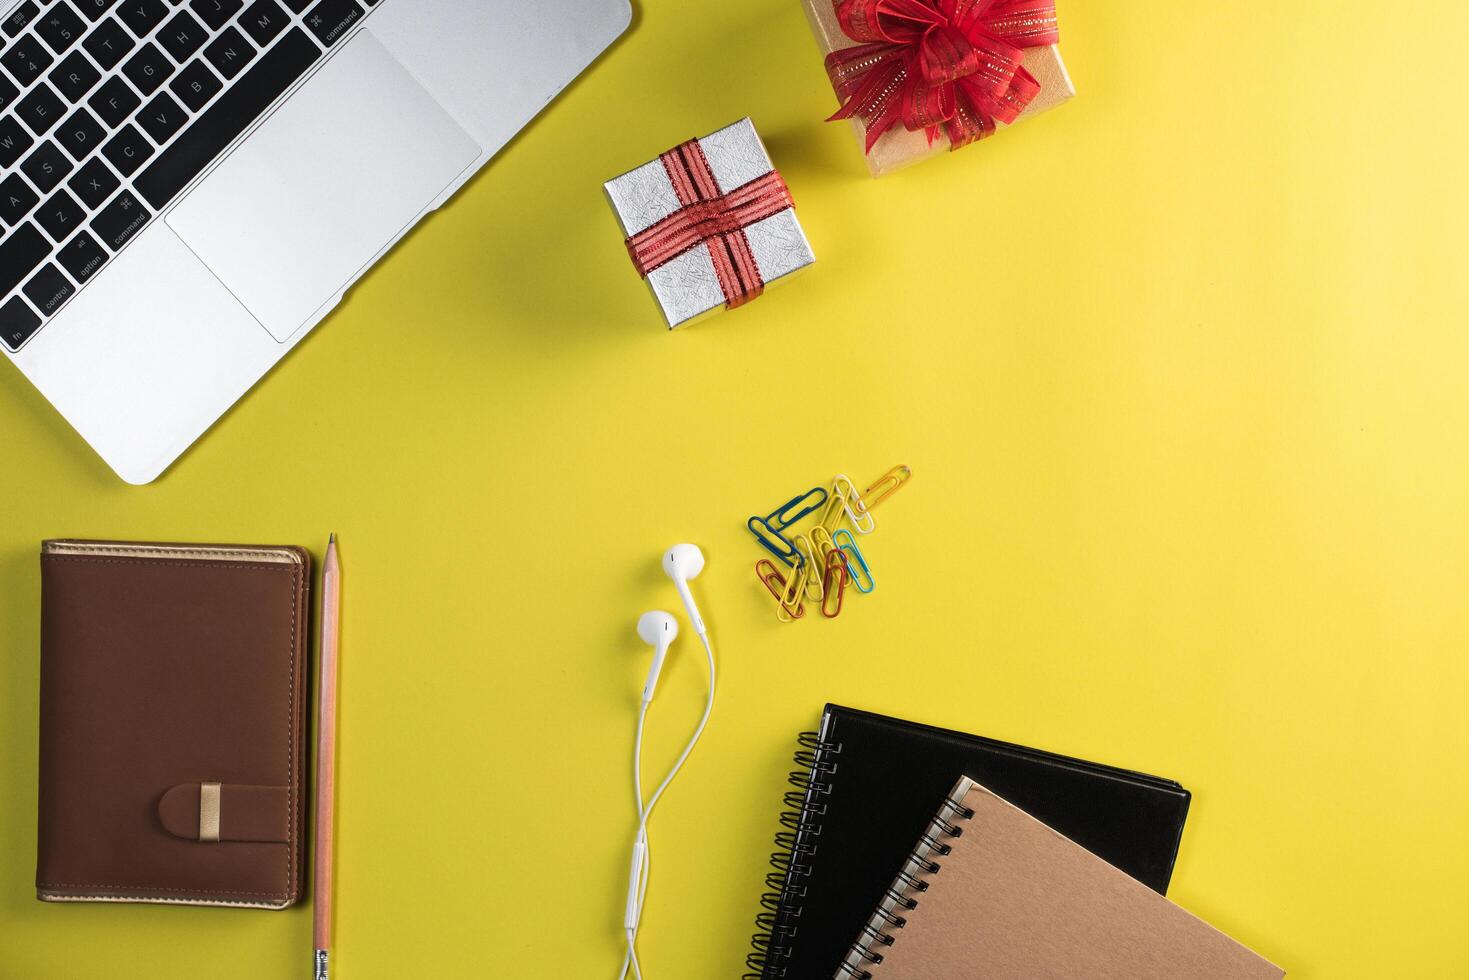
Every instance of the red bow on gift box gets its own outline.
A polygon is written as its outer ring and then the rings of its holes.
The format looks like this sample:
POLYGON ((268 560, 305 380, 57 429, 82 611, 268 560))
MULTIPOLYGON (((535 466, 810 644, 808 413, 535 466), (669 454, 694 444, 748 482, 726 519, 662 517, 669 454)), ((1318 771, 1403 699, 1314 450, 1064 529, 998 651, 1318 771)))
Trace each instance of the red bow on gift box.
POLYGON ((1054 0, 834 0, 842 31, 859 45, 834 52, 826 58, 826 68, 843 106, 831 119, 861 118, 866 127, 866 147, 869 152, 880 137, 900 121, 908 131, 925 131, 931 144, 942 129, 955 149, 993 133, 998 120, 1011 124, 1041 89, 1038 82, 1021 64, 1024 48, 1056 44, 1059 38, 1054 0))
POLYGON ((780 173, 774 170, 723 194, 698 140, 690 140, 659 156, 681 206, 679 210, 625 241, 632 261, 642 277, 688 251, 706 245, 727 306, 731 310, 757 297, 763 292, 764 281, 744 229, 794 205, 780 173))

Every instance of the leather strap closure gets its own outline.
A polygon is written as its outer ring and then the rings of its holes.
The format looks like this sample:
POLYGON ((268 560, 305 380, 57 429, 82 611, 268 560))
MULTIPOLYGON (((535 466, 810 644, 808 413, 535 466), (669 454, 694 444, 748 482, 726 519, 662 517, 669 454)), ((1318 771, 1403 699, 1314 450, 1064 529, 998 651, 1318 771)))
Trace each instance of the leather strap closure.
POLYGON ((211 783, 188 783, 173 786, 162 795, 157 806, 160 821, 167 832, 182 839, 206 842, 288 842, 288 787, 211 783))

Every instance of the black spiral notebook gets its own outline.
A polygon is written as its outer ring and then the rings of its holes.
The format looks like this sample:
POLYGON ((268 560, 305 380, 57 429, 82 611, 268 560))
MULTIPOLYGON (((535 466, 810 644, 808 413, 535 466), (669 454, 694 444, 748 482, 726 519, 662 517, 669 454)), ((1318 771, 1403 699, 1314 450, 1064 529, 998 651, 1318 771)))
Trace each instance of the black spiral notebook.
POLYGON ((960 776, 968 776, 1153 890, 1166 894, 1191 795, 1175 781, 828 704, 818 732, 802 734, 785 810, 760 915, 745 980, 825 980, 832 977, 923 831, 960 776))

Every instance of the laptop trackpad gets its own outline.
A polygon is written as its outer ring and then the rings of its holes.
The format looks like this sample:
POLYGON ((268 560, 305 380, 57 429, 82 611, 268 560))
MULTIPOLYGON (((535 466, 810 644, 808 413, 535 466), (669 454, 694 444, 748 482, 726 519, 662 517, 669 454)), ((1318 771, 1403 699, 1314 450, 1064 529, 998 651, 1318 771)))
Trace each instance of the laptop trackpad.
POLYGON ((359 33, 170 213, 166 221, 278 341, 284 341, 321 310, 480 155, 480 148, 366 29, 359 33))

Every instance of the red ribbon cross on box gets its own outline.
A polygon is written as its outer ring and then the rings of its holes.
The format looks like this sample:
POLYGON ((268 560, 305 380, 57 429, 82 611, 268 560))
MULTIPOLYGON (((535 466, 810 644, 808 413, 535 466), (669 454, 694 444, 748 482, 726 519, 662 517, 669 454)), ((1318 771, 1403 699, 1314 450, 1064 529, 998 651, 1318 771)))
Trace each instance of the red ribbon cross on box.
POLYGON ((728 308, 735 308, 761 295, 764 285, 745 228, 793 206, 789 191, 778 171, 773 170, 727 193, 722 193, 698 140, 690 140, 659 156, 682 208, 625 241, 638 274, 645 278, 650 272, 700 245, 707 245, 728 308))

